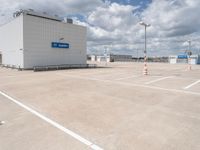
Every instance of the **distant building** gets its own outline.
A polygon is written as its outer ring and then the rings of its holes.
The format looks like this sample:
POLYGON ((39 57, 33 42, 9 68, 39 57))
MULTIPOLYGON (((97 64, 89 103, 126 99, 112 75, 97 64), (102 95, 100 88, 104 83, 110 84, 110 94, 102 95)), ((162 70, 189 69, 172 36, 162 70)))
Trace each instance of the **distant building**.
POLYGON ((200 55, 193 55, 189 56, 185 54, 181 54, 179 55, 175 55, 169 56, 169 62, 170 64, 183 63, 188 63, 188 62, 192 64, 200 64, 200 55))
POLYGON ((90 56, 91 60, 92 61, 96 61, 97 60, 97 56, 96 55, 92 55, 90 56))
POLYGON ((90 60, 93 61, 102 62, 102 61, 106 62, 104 61, 110 62, 123 61, 124 62, 129 61, 133 61, 132 56, 130 55, 118 55, 110 54, 106 55, 107 54, 103 55, 90 55, 90 60))
POLYGON ((172 64, 176 64, 177 62, 177 55, 172 55, 170 56, 169 57, 169 63, 172 64))
POLYGON ((200 55, 191 55, 190 58, 191 64, 200 64, 200 55))
POLYGON ((125 62, 129 61, 133 61, 132 56, 133 55, 117 55, 111 54, 110 57, 111 60, 115 62, 118 61, 125 62))
POLYGON ((96 61, 98 62, 102 62, 102 61, 106 62, 110 62, 110 56, 96 56, 96 61))

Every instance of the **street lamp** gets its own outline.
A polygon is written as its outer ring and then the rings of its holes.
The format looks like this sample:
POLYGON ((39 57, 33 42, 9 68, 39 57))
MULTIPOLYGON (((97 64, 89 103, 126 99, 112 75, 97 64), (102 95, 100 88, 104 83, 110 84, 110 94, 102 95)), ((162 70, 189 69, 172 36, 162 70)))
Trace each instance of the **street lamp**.
POLYGON ((108 50, 107 52, 107 48, 108 47, 104 46, 104 51, 105 63, 106 67, 107 65, 107 54, 108 50))
POLYGON ((190 56, 192 55, 191 48, 191 41, 190 40, 186 41, 188 42, 188 51, 187 56, 188 54, 188 70, 191 70, 192 68, 191 64, 191 60, 190 56))
POLYGON ((139 24, 145 27, 145 44, 144 57, 144 62, 143 75, 148 75, 147 62, 147 50, 146 49, 147 42, 146 38, 147 40, 146 31, 147 27, 148 27, 152 26, 149 24, 143 23, 145 22, 140 22, 139 24))

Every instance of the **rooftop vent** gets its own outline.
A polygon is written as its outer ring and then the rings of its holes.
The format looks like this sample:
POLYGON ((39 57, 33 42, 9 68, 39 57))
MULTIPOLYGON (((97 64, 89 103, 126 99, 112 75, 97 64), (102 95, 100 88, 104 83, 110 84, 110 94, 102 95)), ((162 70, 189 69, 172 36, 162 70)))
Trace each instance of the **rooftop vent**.
POLYGON ((73 24, 73 19, 69 18, 64 18, 63 22, 71 24, 73 24))
POLYGON ((71 18, 67 18, 67 23, 73 24, 73 20, 71 18))
POLYGON ((15 18, 19 16, 26 11, 28 10, 24 10, 20 9, 20 10, 13 13, 13 17, 15 18))
POLYGON ((35 11, 32 9, 28 9, 28 11, 33 12, 35 11))

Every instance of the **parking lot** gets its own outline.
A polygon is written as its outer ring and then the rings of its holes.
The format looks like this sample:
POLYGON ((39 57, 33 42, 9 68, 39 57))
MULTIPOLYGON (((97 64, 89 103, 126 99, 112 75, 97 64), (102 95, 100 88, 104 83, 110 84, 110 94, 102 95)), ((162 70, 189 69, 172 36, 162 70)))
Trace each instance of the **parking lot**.
POLYGON ((26 71, 19 71, 12 69, 0 68, 0 120, 6 122, 0 128, 0 150, 45 150, 43 149, 54 150, 74 149, 81 150, 85 149, 132 150, 200 150, 200 66, 196 65, 192 66, 192 70, 188 72, 186 64, 179 64, 173 65, 161 63, 148 63, 149 75, 147 76, 142 75, 143 63, 110 63, 106 64, 102 63, 97 65, 106 66, 101 68, 87 69, 72 69, 40 72, 26 71))

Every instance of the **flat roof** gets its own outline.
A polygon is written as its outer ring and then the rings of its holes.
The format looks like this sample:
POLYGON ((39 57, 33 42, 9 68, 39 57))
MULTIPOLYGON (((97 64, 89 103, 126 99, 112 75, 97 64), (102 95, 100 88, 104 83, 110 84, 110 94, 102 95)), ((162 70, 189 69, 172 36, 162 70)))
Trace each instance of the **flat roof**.
POLYGON ((52 16, 42 13, 40 13, 32 11, 26 11, 28 12, 24 11, 26 12, 22 13, 28 15, 42 18, 47 19, 48 19, 61 22, 63 20, 61 19, 60 18, 56 16, 52 16))
POLYGON ((97 63, 100 68, 92 69, 73 69, 43 72, 23 71, 19 71, 12 69, 0 68, 0 111, 0 121, 5 122, 0 127, 0 144, 2 149, 18 149, 22 150, 33 149, 46 149, 50 150, 61 149, 97 149, 123 149, 130 150, 135 149, 142 150, 146 149, 150 150, 177 149, 198 149, 200 136, 200 65, 196 65, 192 66, 192 71, 186 71, 188 64, 176 64, 174 65, 162 63, 148 63, 149 76, 142 76, 143 63, 125 62, 116 62, 114 63, 107 63, 107 68, 104 63, 97 63))

